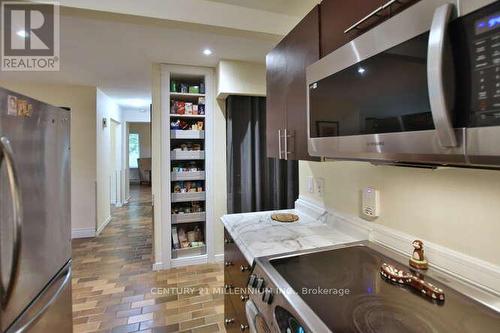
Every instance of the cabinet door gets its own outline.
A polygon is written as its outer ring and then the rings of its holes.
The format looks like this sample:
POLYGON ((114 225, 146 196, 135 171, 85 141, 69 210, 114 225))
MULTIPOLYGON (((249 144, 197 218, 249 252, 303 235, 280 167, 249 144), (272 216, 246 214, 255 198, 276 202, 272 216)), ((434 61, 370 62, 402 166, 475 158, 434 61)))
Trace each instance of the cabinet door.
POLYGON ((395 1, 389 6, 366 19, 354 29, 346 33, 343 32, 356 23, 365 18, 383 5, 389 3, 391 0, 322 0, 320 7, 321 57, 323 57, 367 31, 373 28, 387 19, 399 13, 420 0, 410 0, 402 2, 395 1))
POLYGON ((285 128, 286 96, 286 82, 287 80, 285 51, 286 37, 266 56, 266 130, 266 134, 267 156, 273 158, 280 158, 280 146, 279 131, 285 128))
POLYGON ((321 57, 325 56, 341 46, 347 43, 358 36, 366 30, 354 30, 346 34, 345 30, 388 1, 388 0, 324 0, 321 2, 320 15, 321 42, 321 57))
POLYGON ((307 120, 307 96, 306 73, 306 67, 315 62, 319 59, 320 46, 319 21, 319 6, 317 6, 287 35, 286 52, 287 76, 289 77, 286 100, 286 129, 287 138, 282 141, 284 143, 283 152, 289 160, 312 160, 317 158, 311 158, 308 153, 307 120))

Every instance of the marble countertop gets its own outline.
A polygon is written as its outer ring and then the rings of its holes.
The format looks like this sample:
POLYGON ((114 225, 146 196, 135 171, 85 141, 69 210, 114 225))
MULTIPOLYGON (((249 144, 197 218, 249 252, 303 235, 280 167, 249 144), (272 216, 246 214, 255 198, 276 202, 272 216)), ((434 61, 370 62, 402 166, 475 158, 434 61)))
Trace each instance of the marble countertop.
POLYGON ((341 232, 334 228, 333 224, 329 222, 329 216, 327 212, 320 213, 315 215, 311 214, 306 214, 297 210, 284 210, 282 211, 272 211, 224 215, 221 219, 227 230, 249 263, 253 263, 254 259, 258 257, 286 253, 300 250, 304 250, 350 242, 361 240, 341 232), (294 223, 283 223, 277 222, 271 219, 271 215, 276 212, 293 213, 299 215, 299 221, 294 223))

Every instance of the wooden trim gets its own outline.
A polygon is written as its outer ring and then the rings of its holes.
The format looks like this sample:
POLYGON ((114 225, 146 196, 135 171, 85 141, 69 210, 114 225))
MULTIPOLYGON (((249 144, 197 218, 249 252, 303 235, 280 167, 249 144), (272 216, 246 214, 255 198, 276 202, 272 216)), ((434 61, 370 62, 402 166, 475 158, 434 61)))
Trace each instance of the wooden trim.
POLYGON ((72 229, 72 239, 87 238, 92 238, 96 236, 96 233, 94 228, 74 228, 76 229, 72 229))
POLYGON ((95 236, 99 236, 100 234, 104 229, 111 221, 112 219, 112 215, 108 216, 102 225, 98 227, 98 228, 95 233, 95 236))

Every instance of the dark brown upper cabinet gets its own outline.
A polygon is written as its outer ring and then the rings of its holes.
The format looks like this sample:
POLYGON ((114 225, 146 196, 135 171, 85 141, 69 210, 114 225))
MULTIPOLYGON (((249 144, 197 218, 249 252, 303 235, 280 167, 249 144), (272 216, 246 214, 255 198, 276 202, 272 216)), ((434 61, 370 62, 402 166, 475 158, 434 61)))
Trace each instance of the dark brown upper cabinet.
POLYGON ((267 153, 268 157, 292 160, 316 160, 309 156, 307 148, 307 126, 306 75, 305 68, 319 59, 320 52, 319 19, 319 6, 316 6, 266 57, 267 75, 267 119, 266 123, 267 143, 267 153))
POLYGON ((340 47, 394 15, 420 0, 393 1, 389 0, 322 0, 320 7, 321 57, 323 57, 340 47), (387 4, 383 10, 377 10, 387 4), (350 31, 344 32, 352 27, 350 31))
POLYGON ((307 102, 306 67, 374 27, 393 15, 398 13, 419 0, 396 1, 384 0, 324 0, 307 14, 302 20, 266 57, 267 76, 267 121, 266 127, 267 157, 294 160, 318 160, 308 155, 307 120, 307 102), (355 27, 346 32, 353 24, 355 27), (391 4, 382 9, 385 4, 391 4))
POLYGON ((286 69, 286 63, 285 42, 284 40, 279 44, 270 52, 266 55, 266 135, 267 157, 281 158, 283 150, 281 146, 282 138, 280 136, 282 131, 286 125, 285 115, 286 111, 286 80, 287 76, 286 69))
POLYGON ((323 0, 321 3, 320 15, 321 43, 321 57, 325 56, 346 43, 355 38, 364 31, 356 29, 348 33, 343 33, 346 29, 382 5, 389 0, 323 0))

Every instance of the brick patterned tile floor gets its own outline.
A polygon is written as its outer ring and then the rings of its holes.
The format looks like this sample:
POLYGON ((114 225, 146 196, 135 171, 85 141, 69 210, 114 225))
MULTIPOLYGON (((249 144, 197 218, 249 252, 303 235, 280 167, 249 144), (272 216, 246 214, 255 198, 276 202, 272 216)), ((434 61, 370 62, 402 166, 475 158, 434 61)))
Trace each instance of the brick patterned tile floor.
POLYGON ((223 294, 219 292, 223 286, 224 276, 222 264, 213 264, 199 265, 154 272, 152 268, 152 213, 150 187, 132 186, 131 191, 132 200, 125 206, 112 209, 112 220, 98 237, 73 240, 73 321, 74 333, 96 332, 109 333, 135 332, 152 333, 188 332, 199 333, 224 332, 223 318, 224 310, 223 294))

